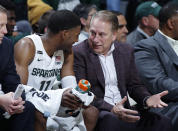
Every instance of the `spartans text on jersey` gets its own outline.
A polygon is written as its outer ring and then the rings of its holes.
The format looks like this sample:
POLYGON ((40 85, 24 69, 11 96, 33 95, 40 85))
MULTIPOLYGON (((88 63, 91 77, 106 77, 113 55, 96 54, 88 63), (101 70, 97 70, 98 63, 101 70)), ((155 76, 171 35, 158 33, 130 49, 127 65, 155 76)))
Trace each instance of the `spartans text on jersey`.
POLYGON ((60 69, 58 69, 46 70, 37 68, 33 68, 32 73, 33 76, 46 77, 44 78, 49 77, 58 76, 60 73, 60 69))

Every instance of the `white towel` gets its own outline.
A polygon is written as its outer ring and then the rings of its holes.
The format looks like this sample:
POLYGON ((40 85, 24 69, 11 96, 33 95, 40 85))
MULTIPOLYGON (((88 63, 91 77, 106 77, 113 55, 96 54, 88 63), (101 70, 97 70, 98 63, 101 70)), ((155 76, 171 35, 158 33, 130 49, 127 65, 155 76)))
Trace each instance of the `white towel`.
MULTIPOLYGON (((69 110, 69 108, 63 107, 61 105, 61 101, 63 92, 68 88, 54 90, 40 91, 32 87, 24 85, 24 87, 26 95, 26 100, 32 102, 34 105, 40 112, 45 114, 48 113, 47 128, 51 130, 54 130, 59 131, 57 130, 64 131, 86 131, 86 128, 84 124, 82 113, 83 109, 78 108, 79 113, 76 117, 70 116, 67 114, 66 116, 66 110, 69 110), (66 117, 61 117, 64 116, 66 117)), ((77 91, 73 88, 71 92, 75 95, 87 106, 92 102, 94 98, 94 94, 90 92, 88 95, 88 93, 82 94, 77 91)))
POLYGON ((51 115, 56 115, 59 109, 61 102, 62 95, 63 93, 66 89, 49 90, 45 91, 40 91, 32 87, 24 85, 25 92, 26 96, 26 100, 31 102, 32 103, 33 103, 37 110, 38 109, 41 113, 45 113, 47 112, 51 115))

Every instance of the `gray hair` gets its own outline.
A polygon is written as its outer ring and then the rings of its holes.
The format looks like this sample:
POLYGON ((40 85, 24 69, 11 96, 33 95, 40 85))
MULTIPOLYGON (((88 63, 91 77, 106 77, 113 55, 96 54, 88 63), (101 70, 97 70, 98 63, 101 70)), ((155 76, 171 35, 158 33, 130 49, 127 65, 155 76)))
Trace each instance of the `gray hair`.
POLYGON ((92 18, 90 22, 90 25, 94 19, 97 18, 98 18, 103 21, 108 22, 112 25, 111 26, 112 31, 117 31, 119 27, 118 20, 116 15, 110 11, 104 10, 97 12, 92 18))
POLYGON ((0 6, 0 12, 3 13, 7 14, 7 10, 1 5, 0 6))

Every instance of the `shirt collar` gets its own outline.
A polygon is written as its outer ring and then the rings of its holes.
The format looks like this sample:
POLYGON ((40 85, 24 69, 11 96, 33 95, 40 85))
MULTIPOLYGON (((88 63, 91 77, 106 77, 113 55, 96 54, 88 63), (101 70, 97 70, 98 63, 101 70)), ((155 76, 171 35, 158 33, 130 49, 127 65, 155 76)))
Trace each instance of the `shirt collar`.
MULTIPOLYGON (((107 56, 111 55, 115 48, 114 43, 112 43, 112 44, 108 52, 107 51, 107 56)), ((103 56, 103 54, 98 54, 99 56, 103 56)))
POLYGON ((137 27, 137 31, 144 35, 147 39, 148 38, 151 37, 143 31, 138 25, 137 27))
POLYGON ((88 38, 89 37, 89 33, 82 30, 81 33, 82 34, 88 38))
POLYGON ((174 40, 174 39, 166 35, 160 30, 158 28, 159 33, 166 37, 166 38, 168 41, 168 43, 171 43, 174 47, 174 45, 178 45, 178 40, 174 40))

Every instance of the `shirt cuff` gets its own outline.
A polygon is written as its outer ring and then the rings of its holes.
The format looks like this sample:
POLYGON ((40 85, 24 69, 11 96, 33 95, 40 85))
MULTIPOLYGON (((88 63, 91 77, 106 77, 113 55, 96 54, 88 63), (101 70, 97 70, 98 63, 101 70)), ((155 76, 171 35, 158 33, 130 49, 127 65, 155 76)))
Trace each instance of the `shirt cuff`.
POLYGON ((151 97, 149 96, 148 96, 144 98, 143 101, 143 108, 147 110, 148 108, 149 110, 149 108, 146 103, 146 101, 149 100, 147 99, 151 97))

